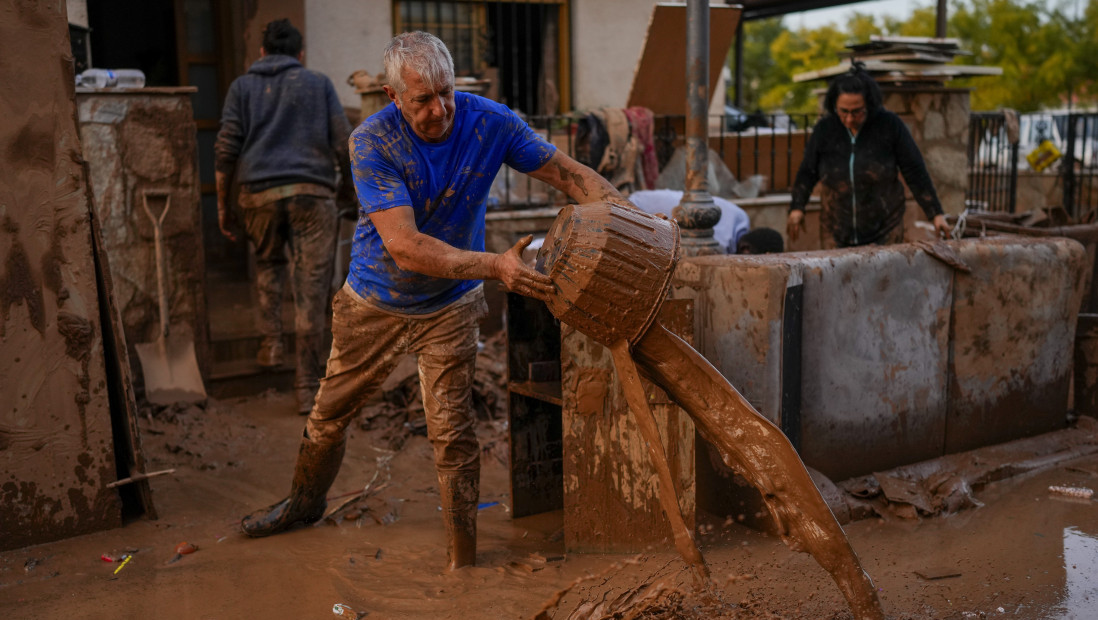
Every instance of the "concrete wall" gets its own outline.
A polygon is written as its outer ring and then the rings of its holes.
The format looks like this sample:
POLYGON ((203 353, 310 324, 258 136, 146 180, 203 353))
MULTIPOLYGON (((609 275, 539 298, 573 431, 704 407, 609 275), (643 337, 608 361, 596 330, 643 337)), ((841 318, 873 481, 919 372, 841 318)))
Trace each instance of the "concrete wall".
POLYGON ((1066 240, 1024 243, 1006 237, 965 244, 960 255, 973 270, 970 274, 958 273, 955 277, 951 335, 949 414, 945 448, 948 454, 1062 427, 1067 406, 1077 318, 1084 290, 1085 252, 1080 244, 1066 240))
POLYGON ((721 256, 684 259, 676 274, 673 296, 695 299, 697 347, 764 416, 786 428, 795 428, 804 462, 836 480, 1060 428, 1065 424, 1075 324, 1082 293, 1085 251, 1072 240, 1008 238, 946 242, 973 270, 972 274, 957 272, 913 245, 749 257, 721 256), (782 320, 786 320, 784 292, 795 285, 804 287, 801 320, 799 402, 783 411, 779 397, 786 385, 782 320))
POLYGON ((362 69, 374 74, 383 71, 381 58, 385 46, 393 35, 392 4, 391 0, 305 0, 305 63, 307 67, 325 74, 331 79, 344 106, 358 109, 361 104, 360 95, 345 81, 354 71, 362 69))
POLYGON ((572 64, 574 104, 578 110, 606 106, 621 107, 626 105, 635 69, 640 58, 652 9, 657 0, 572 0, 572 64))
POLYGON ((118 526, 122 517, 118 492, 104 486, 117 478, 90 222, 89 192, 84 172, 74 102, 74 79, 64 3, 7 3, 0 25, 0 58, 34 60, 0 63, 0 82, 5 86, 0 101, 0 209, 0 382, 0 551, 118 526))

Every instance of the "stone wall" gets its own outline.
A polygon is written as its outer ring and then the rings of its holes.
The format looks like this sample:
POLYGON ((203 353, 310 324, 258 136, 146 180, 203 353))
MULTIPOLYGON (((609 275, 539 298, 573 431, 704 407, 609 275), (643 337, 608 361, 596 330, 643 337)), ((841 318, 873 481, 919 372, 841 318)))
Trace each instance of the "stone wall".
POLYGON ((204 259, 196 149, 196 128, 189 97, 194 88, 151 88, 126 91, 79 91, 76 96, 83 152, 88 165, 93 198, 111 268, 115 303, 122 317, 134 377, 141 377, 140 362, 133 345, 156 340, 160 327, 153 223, 142 205, 146 199, 154 215, 159 215, 167 203, 156 193, 167 192, 171 204, 162 224, 168 280, 165 284, 172 332, 177 337, 194 339, 199 366, 208 377, 208 329, 206 309, 204 259))
POLYGON ((921 151, 945 212, 953 215, 964 210, 964 194, 968 185, 967 168, 967 152, 970 115, 970 91, 966 89, 940 88, 909 88, 882 88, 884 107, 900 116, 906 123, 921 151))

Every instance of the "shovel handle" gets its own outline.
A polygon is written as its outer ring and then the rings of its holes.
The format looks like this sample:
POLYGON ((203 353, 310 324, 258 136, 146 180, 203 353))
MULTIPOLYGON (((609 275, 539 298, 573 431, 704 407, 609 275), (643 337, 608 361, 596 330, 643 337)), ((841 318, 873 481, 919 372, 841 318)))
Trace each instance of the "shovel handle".
POLYGON ((162 224, 170 207, 171 194, 163 190, 144 190, 142 194, 142 205, 153 226, 154 232, 154 239, 155 259, 157 278, 157 290, 159 309, 160 331, 160 339, 166 340, 169 333, 169 313, 165 281, 167 277, 162 235, 162 224), (157 218, 148 205, 148 198, 151 195, 165 198, 165 205, 163 210, 157 218))

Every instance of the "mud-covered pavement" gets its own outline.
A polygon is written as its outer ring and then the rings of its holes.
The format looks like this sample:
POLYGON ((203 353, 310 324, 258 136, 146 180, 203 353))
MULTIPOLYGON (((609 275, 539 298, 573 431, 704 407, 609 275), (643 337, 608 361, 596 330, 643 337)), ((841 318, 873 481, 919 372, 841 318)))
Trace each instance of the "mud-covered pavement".
MULTIPOLYGON (((366 500, 352 500, 339 519, 266 539, 247 539, 237 529, 240 516, 285 496, 303 423, 289 394, 270 392, 256 397, 212 402, 204 409, 168 411, 141 419, 143 445, 150 470, 175 468, 175 474, 150 479, 160 519, 132 521, 122 528, 0 554, 0 605, 6 618, 329 618, 338 602, 369 618, 531 618, 544 610, 547 618, 852 618, 831 577, 807 554, 790 552, 779 540, 727 521, 699 518, 699 544, 714 573, 714 590, 697 592, 689 570, 671 547, 634 556, 564 554, 560 512, 519 519, 509 518, 505 431, 501 422, 482 421, 478 432, 485 448, 477 566, 448 574, 430 446, 424 437, 411 434, 395 452, 391 429, 364 430, 353 424, 347 455, 331 493, 333 508, 371 484, 366 500), (177 559, 175 548, 186 541, 198 549, 177 559)), ((856 521, 844 528, 877 587, 886 612, 893 618, 1098 618, 1098 502, 1050 497, 1048 485, 1098 487, 1098 457, 1092 455, 1025 478, 994 483, 977 494, 984 506, 941 519, 856 521)))

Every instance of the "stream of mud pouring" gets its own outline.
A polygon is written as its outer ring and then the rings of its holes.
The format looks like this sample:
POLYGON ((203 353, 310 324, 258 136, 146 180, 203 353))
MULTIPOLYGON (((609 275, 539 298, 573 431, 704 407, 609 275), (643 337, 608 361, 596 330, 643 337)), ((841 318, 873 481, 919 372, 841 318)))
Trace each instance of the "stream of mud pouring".
POLYGON ((696 545, 691 529, 686 525, 678 499, 681 494, 676 485, 666 458, 655 419, 648 405, 643 384, 638 371, 630 354, 628 341, 622 340, 611 347, 614 363, 620 377, 624 394, 646 444, 647 451, 657 471, 659 480, 658 485, 661 503, 671 525, 675 546, 686 561, 690 564, 701 584, 707 583, 710 575, 708 567, 696 545))
POLYGON ((688 344, 656 322, 633 346, 633 360, 690 415, 702 436, 719 450, 725 463, 759 489, 784 541, 794 550, 807 551, 830 573, 859 620, 881 620, 885 617, 872 581, 863 569, 845 534, 811 479, 799 456, 781 430, 756 411, 714 367, 688 344))

